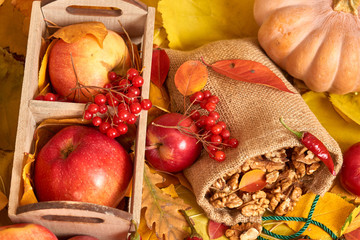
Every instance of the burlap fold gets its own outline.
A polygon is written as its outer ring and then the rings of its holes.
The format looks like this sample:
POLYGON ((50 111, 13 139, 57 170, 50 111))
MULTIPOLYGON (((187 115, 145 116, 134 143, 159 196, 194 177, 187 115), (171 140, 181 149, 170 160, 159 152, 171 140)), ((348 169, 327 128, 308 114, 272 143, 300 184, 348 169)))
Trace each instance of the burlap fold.
MULTIPOLYGON (((210 64, 220 60, 233 59, 239 59, 252 60, 263 64, 272 70, 286 85, 294 94, 285 92, 266 86, 234 80, 219 74, 209 68, 209 79, 204 89, 209 90, 220 99, 217 109, 221 116, 220 120, 225 121, 233 137, 238 138, 240 145, 235 149, 226 149, 226 161, 220 163, 210 158, 205 151, 193 165, 183 172, 191 184, 198 203, 203 209, 209 218, 229 225, 233 225, 240 222, 261 221, 261 217, 245 217, 239 211, 213 207, 205 196, 210 186, 220 177, 230 170, 240 167, 246 159, 267 153, 279 149, 297 146, 301 146, 299 139, 281 125, 278 118, 283 117, 288 126, 297 131, 309 131, 319 138, 325 145, 331 154, 335 163, 335 169, 338 173, 342 164, 342 153, 337 143, 322 126, 292 85, 287 80, 281 71, 266 55, 260 47, 256 39, 235 39, 233 40, 223 40, 211 43, 194 50, 185 52, 171 49, 166 50, 171 62, 169 75, 166 83, 171 97, 171 112, 180 112, 184 111, 183 97, 176 88, 174 82, 174 75, 181 64, 188 60, 198 60, 202 58, 210 64)), ((312 181, 308 183, 308 190, 321 195, 328 191, 332 184, 335 177, 331 175, 326 166, 322 164, 321 168, 316 172, 312 181)))

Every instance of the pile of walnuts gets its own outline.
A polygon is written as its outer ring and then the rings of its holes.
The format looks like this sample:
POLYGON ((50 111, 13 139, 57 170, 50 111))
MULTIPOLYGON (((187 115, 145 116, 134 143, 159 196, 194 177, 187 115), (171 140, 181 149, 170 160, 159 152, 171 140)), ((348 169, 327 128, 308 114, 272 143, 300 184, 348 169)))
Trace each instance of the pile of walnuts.
MULTIPOLYGON (((212 185, 207 194, 210 203, 216 208, 222 208, 235 209, 241 211, 241 214, 248 217, 253 216, 261 216, 267 209, 273 212, 277 215, 283 215, 292 210, 300 198, 305 192, 305 186, 303 179, 313 174, 320 166, 320 159, 305 147, 301 146, 274 151, 263 155, 248 159, 239 169, 235 169, 221 177, 212 185), (251 193, 239 190, 239 184, 243 175, 247 172, 255 169, 259 169, 265 172, 266 176, 266 186, 261 190, 251 193)), ((237 235, 242 234, 237 229, 237 235)))

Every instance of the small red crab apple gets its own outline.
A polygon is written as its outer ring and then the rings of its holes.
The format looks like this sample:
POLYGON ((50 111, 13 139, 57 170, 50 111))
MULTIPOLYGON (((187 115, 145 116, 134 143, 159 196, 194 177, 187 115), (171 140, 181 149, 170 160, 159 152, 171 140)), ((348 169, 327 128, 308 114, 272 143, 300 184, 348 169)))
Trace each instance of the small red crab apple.
POLYGON ((155 169, 171 172, 178 172, 190 166, 200 155, 202 148, 202 144, 195 137, 190 134, 197 133, 198 129, 191 118, 178 113, 166 113, 153 120, 147 128, 146 141, 147 150, 145 152, 146 159, 155 169))

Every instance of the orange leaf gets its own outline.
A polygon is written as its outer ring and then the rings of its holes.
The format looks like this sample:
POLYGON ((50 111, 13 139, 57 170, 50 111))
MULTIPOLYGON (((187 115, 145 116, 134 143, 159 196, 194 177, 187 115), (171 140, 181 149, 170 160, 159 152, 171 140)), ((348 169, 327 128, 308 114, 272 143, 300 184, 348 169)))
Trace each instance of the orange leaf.
POLYGON ((282 80, 267 67, 261 63, 249 60, 235 59, 229 60, 224 60, 216 62, 212 64, 208 64, 203 61, 206 65, 210 67, 215 71, 221 74, 236 80, 264 85, 278 89, 285 92, 294 93, 288 89, 282 80))
POLYGON ((187 96, 201 90, 206 84, 208 76, 208 72, 206 66, 201 63, 200 61, 191 60, 184 62, 178 69, 174 78, 175 84, 180 93, 184 96, 187 96))
POLYGON ((239 189, 246 192, 254 192, 258 191, 262 189, 266 186, 266 173, 261 170, 258 169, 250 171, 246 173, 245 173, 241 179, 239 186, 239 189))

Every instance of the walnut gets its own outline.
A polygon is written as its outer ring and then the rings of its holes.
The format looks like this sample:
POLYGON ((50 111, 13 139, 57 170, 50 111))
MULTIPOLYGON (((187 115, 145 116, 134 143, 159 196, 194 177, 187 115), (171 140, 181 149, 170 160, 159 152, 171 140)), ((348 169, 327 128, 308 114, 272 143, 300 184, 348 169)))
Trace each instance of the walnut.
POLYGON ((248 204, 241 208, 241 212, 244 216, 249 217, 254 216, 258 216, 262 215, 265 211, 265 208, 261 207, 263 206, 258 205, 254 202, 249 202, 248 204))
POLYGON ((302 190, 300 187, 295 187, 290 196, 290 198, 293 202, 297 202, 301 196, 303 191, 302 190))
POLYGON ((289 161, 288 157, 287 159, 286 149, 281 149, 274 151, 264 154, 264 158, 273 162, 281 163, 289 161))
POLYGON ((232 175, 230 179, 228 180, 227 184, 230 188, 231 190, 235 190, 239 188, 239 182, 240 174, 238 173, 234 173, 236 174, 232 175))
MULTIPOLYGON (((224 178, 220 178, 218 179, 213 183, 211 188, 217 190, 215 191, 219 191, 219 190, 221 191, 223 190, 227 187, 226 182, 224 178)), ((228 188, 229 190, 231 189, 229 188, 228 188)))
POLYGON ((246 202, 250 202, 252 199, 252 195, 249 193, 243 193, 242 198, 242 199, 246 204, 246 202))
POLYGON ((316 156, 309 150, 304 146, 300 146, 302 147, 295 147, 293 151, 292 158, 292 160, 295 160, 302 163, 309 165, 320 161, 320 159, 316 156))
POLYGON ((247 223, 237 224, 226 230, 225 235, 225 236, 231 240, 254 240, 259 236, 262 231, 262 227, 261 224, 257 223, 251 223, 247 223))
POLYGON ((275 213, 280 216, 285 215, 285 214, 293 209, 293 205, 290 198, 286 198, 283 202, 281 202, 277 208, 276 207, 275 213))
POLYGON ((236 193, 233 193, 231 194, 225 198, 226 203, 225 206, 229 208, 236 208, 240 207, 243 203, 243 201, 238 196, 236 193))
POLYGON ((313 174, 320 166, 320 164, 321 163, 318 162, 314 163, 310 165, 306 166, 306 174, 309 175, 313 174))
POLYGON ((304 163, 296 161, 293 161, 293 164, 296 170, 296 174, 298 178, 301 178, 305 176, 306 172, 306 168, 304 163))
POLYGON ((220 192, 219 193, 215 193, 210 199, 210 203, 216 208, 222 208, 226 207, 231 208, 236 208, 240 207, 243 203, 243 202, 239 196, 235 193, 232 193, 228 195, 226 193, 220 192))
POLYGON ((248 160, 248 164, 249 163, 251 169, 259 169, 265 172, 271 172, 277 170, 282 170, 286 167, 285 163, 281 162, 274 162, 269 160, 265 160, 261 158, 252 158, 248 160))
POLYGON ((266 181, 268 184, 272 184, 276 182, 280 174, 279 171, 275 171, 271 172, 267 174, 266 175, 266 181))

